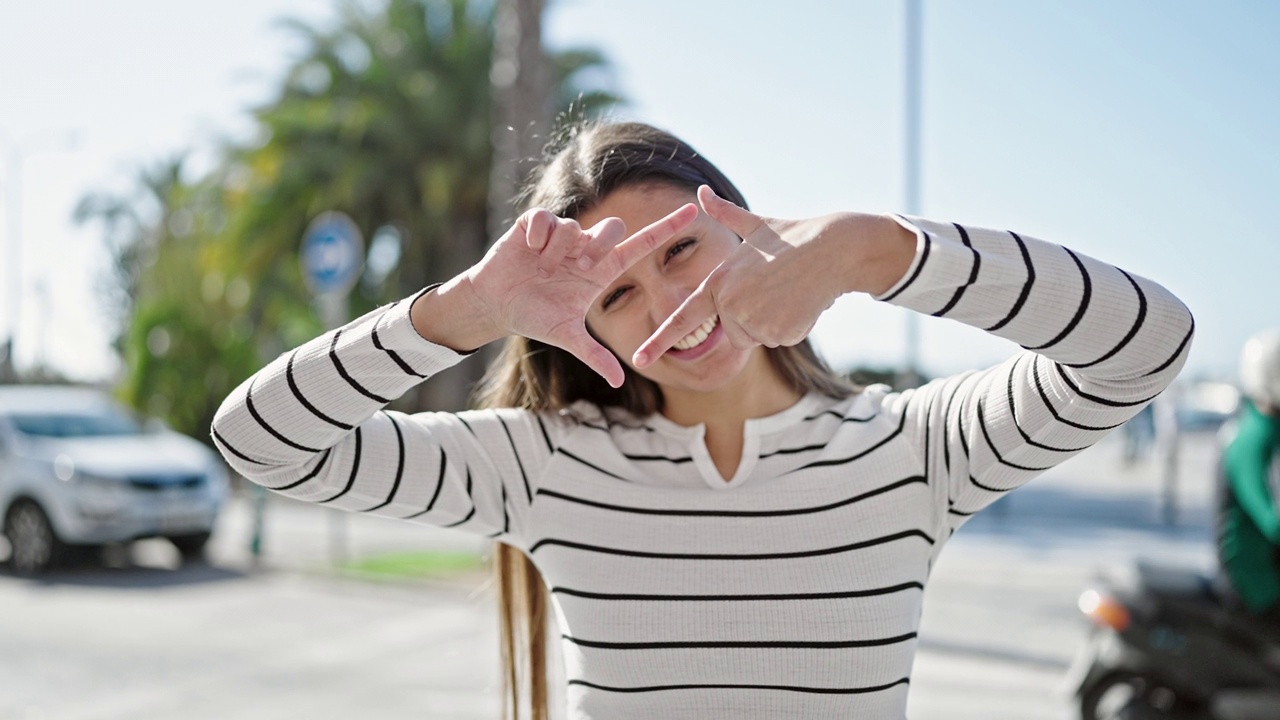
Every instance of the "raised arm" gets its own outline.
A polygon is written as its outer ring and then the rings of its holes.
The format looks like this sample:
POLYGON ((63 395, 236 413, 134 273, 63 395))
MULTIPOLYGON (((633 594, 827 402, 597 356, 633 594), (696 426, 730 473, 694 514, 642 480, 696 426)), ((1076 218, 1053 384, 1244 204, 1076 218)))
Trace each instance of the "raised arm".
POLYGON ((506 536, 518 544, 537 478, 564 428, 553 418, 518 410, 406 414, 383 409, 394 399, 487 342, 515 332, 569 349, 616 384, 622 380, 617 360, 585 333, 583 308, 632 263, 681 228, 697 213, 688 206, 628 238, 616 218, 586 230, 543 211, 527 212, 475 268, 447 283, 377 310, 284 354, 244 382, 224 401, 213 421, 212 437, 230 464, 249 480, 292 497, 344 509, 463 529, 493 537, 506 536))
POLYGON ((1011 489, 1086 448, 1134 415, 1172 382, 1188 355, 1194 324, 1190 312, 1176 297, 1154 282, 1060 246, 1009 231, 969 227, 914 218, 899 218, 899 222, 917 234, 917 254, 901 280, 877 298, 934 316, 951 318, 1020 344, 1025 351, 988 370, 943 379, 901 394, 893 404, 927 449, 928 474, 947 478, 947 510, 952 528, 1011 489))
POLYGON ((636 352, 635 363, 646 365, 707 318, 717 314, 736 344, 793 345, 808 334, 820 313, 842 294, 859 291, 924 314, 953 319, 1018 343, 1027 350, 993 369, 947 378, 886 399, 886 410, 902 415, 902 431, 915 439, 922 467, 938 489, 939 504, 952 527, 1013 488, 1085 448, 1128 419, 1169 385, 1187 358, 1194 324, 1188 309, 1162 286, 1065 248, 1017 233, 911 218, 844 213, 800 221, 764 218, 732 205, 702 188, 698 196, 709 214, 744 238, 744 242, 636 352))

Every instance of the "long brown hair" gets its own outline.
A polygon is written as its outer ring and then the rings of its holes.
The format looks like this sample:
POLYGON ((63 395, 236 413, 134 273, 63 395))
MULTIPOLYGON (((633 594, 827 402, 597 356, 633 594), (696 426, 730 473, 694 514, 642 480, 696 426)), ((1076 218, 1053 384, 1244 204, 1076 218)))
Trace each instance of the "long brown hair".
MULTIPOLYGON (((741 193, 713 164, 677 137, 646 124, 629 123, 583 123, 564 128, 522 199, 523 207, 542 207, 563 218, 576 218, 619 188, 641 185, 668 185, 694 192, 706 183, 716 194, 744 208, 749 207, 741 193)), ((557 412, 582 399, 600 407, 618 407, 638 418, 662 410, 661 388, 622 363, 626 381, 616 390, 566 350, 519 336, 511 336, 487 374, 477 399, 480 407, 519 407, 535 412, 557 412)), ((498 590, 504 672, 504 716, 519 720, 522 694, 528 692, 531 720, 546 720, 549 716, 547 680, 547 591, 535 566, 519 549, 497 542, 494 553, 495 580, 498 590)), ((807 339, 796 346, 764 349, 774 369, 793 390, 844 398, 859 390, 836 374, 818 357, 807 339)))

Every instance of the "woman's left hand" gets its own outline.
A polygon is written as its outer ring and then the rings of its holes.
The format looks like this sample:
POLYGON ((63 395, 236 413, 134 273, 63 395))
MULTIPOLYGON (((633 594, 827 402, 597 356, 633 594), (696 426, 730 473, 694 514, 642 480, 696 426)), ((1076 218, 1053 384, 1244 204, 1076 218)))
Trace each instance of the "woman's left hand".
POLYGON ((803 220, 787 220, 758 216, 715 195, 708 186, 701 186, 697 198, 708 215, 743 238, 741 245, 721 263, 633 355, 635 367, 644 368, 708 319, 718 315, 727 338, 736 348, 788 346, 798 344, 811 332, 819 317, 838 297, 853 290, 884 291, 903 274, 914 256, 915 236, 886 216, 844 213, 803 220))

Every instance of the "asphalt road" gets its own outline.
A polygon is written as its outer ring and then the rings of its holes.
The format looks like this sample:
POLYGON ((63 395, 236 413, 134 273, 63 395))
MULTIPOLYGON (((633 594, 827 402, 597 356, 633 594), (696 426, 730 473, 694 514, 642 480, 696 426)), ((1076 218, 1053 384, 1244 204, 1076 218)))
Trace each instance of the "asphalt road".
MULTIPOLYGON (((208 563, 182 567, 175 551, 161 541, 145 541, 110 555, 106 565, 69 568, 38 580, 20 580, 0 571, 0 720, 213 719, 485 718, 498 718, 497 641, 492 597, 482 574, 445 583, 379 584, 335 576, 326 570, 330 558, 427 547, 483 550, 468 536, 371 518, 345 515, 343 543, 334 543, 335 513, 275 498, 268 505, 264 558, 256 564, 247 552, 250 523, 247 498, 237 498, 221 519, 208 563)), ((1085 632, 1075 599, 1097 569, 1141 556, 1207 567, 1211 561, 1209 437, 1191 437, 1184 444, 1179 523, 1162 524, 1155 463, 1121 468, 1116 437, 1026 486, 969 523, 942 554, 929 588, 908 709, 912 720, 1017 720, 1070 717, 1068 700, 1058 693, 1061 679, 1085 632)))

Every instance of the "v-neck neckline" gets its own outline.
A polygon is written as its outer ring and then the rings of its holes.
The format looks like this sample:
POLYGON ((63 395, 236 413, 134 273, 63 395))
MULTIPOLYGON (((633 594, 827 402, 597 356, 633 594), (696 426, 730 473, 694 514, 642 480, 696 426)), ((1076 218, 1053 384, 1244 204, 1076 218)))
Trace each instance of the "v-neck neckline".
POLYGON ((746 420, 743 427, 743 445, 742 454, 733 477, 727 480, 721 475, 712 458, 705 442, 706 428, 704 422, 688 426, 680 425, 657 412, 643 420, 645 425, 668 436, 681 440, 689 449, 695 465, 707 486, 714 490, 723 490, 739 487, 749 479, 758 461, 761 436, 776 432, 792 425, 805 417, 816 405, 820 396, 816 393, 808 393, 786 409, 770 415, 746 420))

